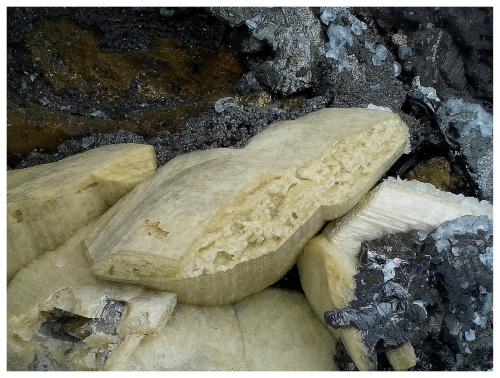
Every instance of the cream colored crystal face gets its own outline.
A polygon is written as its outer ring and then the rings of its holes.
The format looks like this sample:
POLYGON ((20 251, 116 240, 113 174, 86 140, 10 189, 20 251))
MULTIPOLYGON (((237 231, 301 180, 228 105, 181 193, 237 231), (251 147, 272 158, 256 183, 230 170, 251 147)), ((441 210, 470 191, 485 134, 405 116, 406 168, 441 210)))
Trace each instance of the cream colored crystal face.
POLYGON ((82 229, 56 250, 45 253, 20 270, 8 285, 8 370, 79 370, 118 369, 135 349, 143 337, 163 327, 174 308, 176 301, 175 294, 149 290, 136 286, 114 284, 97 279, 93 274, 83 253, 81 242, 89 226, 82 229))
POLYGON ((248 295, 262 290, 280 278, 294 263, 303 245, 321 228, 324 223, 345 213, 359 200, 403 152, 408 136, 407 128, 396 114, 365 109, 323 109, 296 120, 273 125, 252 139, 244 149, 218 149, 190 154, 174 159, 161 169, 153 179, 139 186, 99 219, 92 233, 85 241, 92 268, 97 275, 108 280, 137 283, 178 293, 180 302, 208 305, 233 303, 248 295))
MULTIPOLYGON (((372 191, 345 216, 328 224, 320 234, 307 243, 298 261, 301 283, 308 299, 317 316, 323 320, 324 311, 346 307, 352 299, 359 251, 363 241, 372 240, 390 233, 418 230, 431 231, 444 222, 465 215, 485 215, 492 216, 492 206, 488 202, 440 191, 433 186, 415 181, 407 181, 389 178, 372 191)), ((353 328, 332 331, 341 338, 349 354, 359 369, 364 370, 373 369, 373 364, 368 357, 368 352, 362 342, 359 332, 353 328)), ((396 370, 406 369, 415 364, 415 354, 410 343, 386 351, 388 359, 396 370)))
POLYGON ((46 164, 24 169, 8 171, 7 207, 8 279, 10 280, 19 269, 27 264, 41 253, 56 248, 82 227, 102 214, 121 197, 138 184, 154 174, 156 167, 156 157, 152 146, 132 144, 121 144, 102 147, 69 157, 54 163, 46 164))
POLYGON ((211 307, 178 304, 165 328, 153 335, 147 336, 122 368, 127 370, 337 370, 334 363, 335 347, 335 339, 324 325, 315 316, 302 294, 275 289, 267 289, 235 304, 211 307))

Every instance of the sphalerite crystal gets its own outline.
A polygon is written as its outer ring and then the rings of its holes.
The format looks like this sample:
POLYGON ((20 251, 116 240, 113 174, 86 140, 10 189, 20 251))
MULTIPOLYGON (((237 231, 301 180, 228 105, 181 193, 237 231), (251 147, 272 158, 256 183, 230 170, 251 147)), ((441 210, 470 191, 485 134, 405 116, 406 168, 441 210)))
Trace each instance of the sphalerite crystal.
POLYGON ((356 286, 354 299, 347 307, 325 313, 325 321, 334 328, 353 326, 359 330, 373 362, 376 363, 378 354, 388 347, 396 347, 410 341, 414 347, 417 358, 416 370, 486 370, 492 367, 492 221, 485 216, 464 216, 442 224, 431 234, 421 231, 392 234, 362 243, 359 271, 355 278, 356 286))

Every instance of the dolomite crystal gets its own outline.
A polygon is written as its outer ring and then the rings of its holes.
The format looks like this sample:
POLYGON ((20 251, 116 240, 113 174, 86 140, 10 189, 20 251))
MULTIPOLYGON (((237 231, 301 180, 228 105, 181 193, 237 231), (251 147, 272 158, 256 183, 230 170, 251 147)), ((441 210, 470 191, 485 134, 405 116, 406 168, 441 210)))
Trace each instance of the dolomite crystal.
POLYGON ((276 289, 267 289, 259 293, 252 295, 233 305, 209 307, 179 304, 164 328, 156 334, 147 336, 131 356, 123 369, 129 370, 326 370, 337 370, 334 362, 335 348, 335 339, 327 329, 316 317, 309 306, 303 294, 276 289))
MULTIPOLYGON (((488 202, 440 191, 433 186, 415 181, 404 181, 399 179, 389 178, 369 193, 352 211, 343 217, 328 224, 320 234, 307 243, 298 262, 300 277, 303 289, 316 314, 322 319, 326 311, 347 307, 354 298, 355 282, 354 278, 357 272, 358 256, 362 242, 375 239, 389 233, 421 230, 429 232, 445 221, 465 215, 483 215, 492 216, 492 206, 488 202)), ((333 331, 340 337, 353 361, 360 370, 376 369, 373 353, 366 346, 361 333, 352 326, 333 331)), ((398 348, 387 349, 386 354, 393 367, 399 369, 406 369, 415 365, 415 356, 411 345, 403 344, 398 348)), ((391 270, 387 269, 387 275, 391 276, 391 270)), ((393 260, 393 267, 398 264, 393 260)))
POLYGON ((94 276, 84 255, 81 242, 90 225, 78 232, 59 248, 45 253, 20 270, 10 282, 7 289, 8 307, 8 370, 89 370, 118 369, 134 350, 145 335, 149 334, 162 327, 166 322, 176 303, 176 294, 165 292, 158 292, 131 285, 118 285, 99 280, 94 276))
POLYGON ((345 213, 362 197, 403 152, 408 139, 407 128, 397 115, 368 109, 323 109, 296 120, 278 123, 254 137, 244 149, 216 149, 188 154, 174 159, 164 166, 153 179, 137 187, 99 219, 85 243, 92 268, 99 277, 110 280, 136 283, 177 293, 180 302, 207 305, 233 303, 253 293, 259 292, 282 277, 293 265, 304 244, 320 230, 324 223, 345 213))
POLYGON ((119 144, 106 146, 75 155, 56 162, 23 169, 8 171, 7 204, 8 276, 9 281, 19 269, 27 264, 41 253, 58 247, 79 229, 102 214, 121 197, 141 182, 153 175, 156 169, 156 157, 152 146, 133 144, 119 144))

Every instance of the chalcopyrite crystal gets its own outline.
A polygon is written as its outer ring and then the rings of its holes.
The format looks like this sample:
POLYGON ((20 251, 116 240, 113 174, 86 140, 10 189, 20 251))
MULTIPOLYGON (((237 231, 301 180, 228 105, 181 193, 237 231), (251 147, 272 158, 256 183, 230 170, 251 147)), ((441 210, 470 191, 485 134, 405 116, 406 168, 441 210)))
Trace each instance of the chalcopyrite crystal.
MULTIPOLYGON (((440 191, 433 186, 415 181, 404 181, 399 179, 389 178, 368 194, 356 207, 343 217, 328 224, 320 234, 307 243, 302 254, 299 258, 298 264, 302 286, 311 305, 318 316, 322 319, 326 311, 345 308, 355 299, 355 277, 358 271, 358 257, 362 242, 379 238, 390 233, 418 230, 424 232, 432 231, 443 222, 467 215, 483 215, 492 216, 492 206, 488 202, 440 191)), ((334 331, 341 339, 353 361, 360 370, 371 370, 376 368, 376 357, 373 350, 367 347, 363 334, 353 327, 343 327, 334 331)), ((393 368, 398 370, 412 368, 417 361, 411 344, 404 343, 400 345, 386 350, 386 355, 393 368)), ((405 258, 403 250, 400 255, 389 260, 382 268, 384 279, 390 280, 395 270, 405 258)))
POLYGON ((152 180, 138 186, 99 219, 85 242, 92 269, 100 277, 108 280, 135 283, 176 293, 180 302, 207 305, 233 303, 274 283, 292 267, 304 244, 318 232, 326 221, 339 217, 355 205, 402 153, 408 141, 407 128, 397 115, 368 109, 323 109, 293 121, 277 123, 256 136, 242 149, 215 149, 187 154, 174 159, 164 166, 152 180))
POLYGON ((7 350, 9 370, 108 370, 121 369, 123 364, 139 344, 143 337, 160 329, 165 325, 176 303, 175 294, 144 289, 138 286, 126 285, 118 285, 97 279, 93 274, 83 253, 81 242, 90 224, 78 232, 59 248, 45 253, 20 270, 10 282, 7 289, 8 307, 8 317, 7 350))
POLYGON ((152 146, 133 144, 118 144, 105 146, 66 158, 57 162, 16 170, 8 170, 7 205, 8 274, 9 281, 19 269, 44 252, 58 247, 77 231, 91 220, 100 216, 121 197, 141 182, 153 175, 156 169, 156 156, 152 146))

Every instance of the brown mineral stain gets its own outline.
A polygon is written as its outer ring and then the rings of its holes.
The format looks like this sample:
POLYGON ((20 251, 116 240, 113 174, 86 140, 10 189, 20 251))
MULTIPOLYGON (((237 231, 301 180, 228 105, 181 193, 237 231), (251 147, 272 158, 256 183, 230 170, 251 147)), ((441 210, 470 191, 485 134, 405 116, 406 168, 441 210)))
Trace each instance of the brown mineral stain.
POLYGON ((17 105, 8 103, 8 154, 22 156, 36 148, 53 149, 64 139, 94 132, 103 132, 123 129, 143 135, 151 135, 161 130, 175 131, 181 129, 187 119, 211 108, 218 98, 234 95, 234 88, 242 74, 242 68, 234 56, 223 48, 197 48, 185 45, 178 39, 171 37, 159 37, 152 41, 151 52, 117 52, 101 50, 92 32, 79 27, 67 18, 39 20, 34 24, 33 29, 25 38, 27 47, 32 57, 42 67, 44 80, 61 96, 67 90, 80 90, 85 99, 96 99, 103 102, 130 98, 131 87, 146 101, 154 101, 159 104, 116 116, 112 119, 79 115, 34 104, 17 105))
POLYGON ((96 186, 99 184, 96 182, 94 182, 84 187, 79 189, 76 193, 79 194, 86 190, 96 186))
POLYGON ((127 53, 104 51, 99 48, 92 32, 81 28, 65 17, 60 19, 42 20, 35 25, 27 40, 27 45, 36 61, 40 62, 47 79, 55 90, 74 88, 80 89, 88 96, 93 95, 108 100, 123 96, 130 86, 132 80, 138 79, 140 83, 139 93, 155 99, 165 97, 180 98, 186 95, 203 96, 214 93, 231 91, 234 83, 238 80, 242 73, 239 63, 229 51, 195 48, 187 46, 173 37, 156 38, 151 52, 143 53, 127 53))
POLYGON ((240 96, 236 96, 236 98, 237 102, 241 105, 245 105, 250 104, 257 107, 264 107, 270 105, 273 101, 273 100, 270 94, 266 91, 260 91, 262 92, 253 93, 246 95, 240 96))
POLYGON ((18 223, 22 223, 24 219, 23 218, 22 210, 18 209, 14 211, 13 215, 17 222, 18 223))
POLYGON ((159 226, 160 222, 159 221, 155 222, 146 219, 145 224, 146 222, 145 230, 148 235, 159 239, 164 238, 168 236, 169 232, 168 232, 164 230, 159 226))
POLYGON ((166 130, 177 131, 188 118, 201 110, 198 104, 184 104, 178 112, 173 108, 156 108, 134 113, 127 119, 111 119, 95 118, 72 114, 47 108, 37 104, 30 104, 25 107, 14 105, 9 105, 7 111, 8 125, 7 129, 8 147, 8 155, 23 156, 35 149, 53 149, 62 141, 69 138, 97 132, 109 132, 124 129, 144 136, 153 135, 156 131, 166 130))
POLYGON ((299 109, 304 103, 306 99, 307 98, 303 95, 293 95, 283 99, 280 101, 283 108, 288 111, 293 111, 299 109))
POLYGON ((445 157, 436 157, 420 163, 412 170, 406 174, 405 179, 416 180, 433 184, 437 188, 444 191, 457 192, 464 184, 460 177, 452 172, 451 164, 445 157))
POLYGON ((246 105, 250 104, 257 107, 263 107, 268 106, 274 103, 279 106, 288 111, 293 111, 299 109, 304 103, 307 98, 303 95, 294 95, 275 100, 268 91, 262 90, 262 91, 245 95, 235 97, 236 101, 241 105, 246 105))
POLYGON ((14 105, 7 106, 7 144, 8 154, 22 156, 37 148, 48 148, 54 146, 59 142, 72 135, 76 135, 75 121, 81 121, 79 123, 84 123, 83 117, 73 116, 69 117, 49 110, 39 105, 30 105, 26 107, 21 107, 14 105), (67 117, 74 122, 66 122, 67 117))

